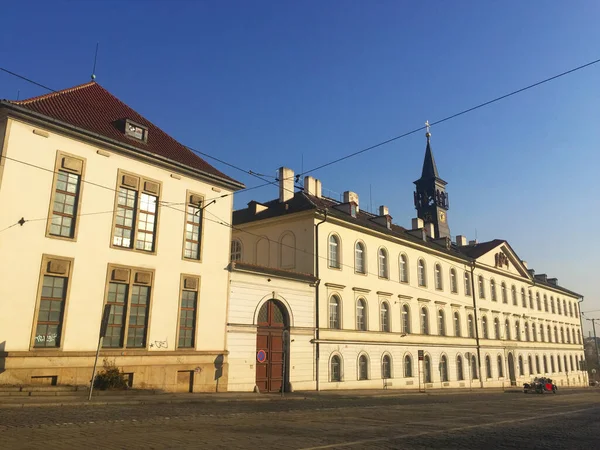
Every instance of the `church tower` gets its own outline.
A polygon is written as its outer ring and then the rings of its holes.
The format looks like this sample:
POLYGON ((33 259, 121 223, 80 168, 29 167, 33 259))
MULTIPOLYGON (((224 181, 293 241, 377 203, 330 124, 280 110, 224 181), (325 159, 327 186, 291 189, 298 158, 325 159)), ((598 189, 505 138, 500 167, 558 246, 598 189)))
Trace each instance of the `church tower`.
POLYGON ((427 143, 421 178, 414 182, 416 189, 414 193, 414 201, 417 212, 417 217, 423 219, 424 223, 433 223, 435 231, 433 238, 450 237, 450 230, 448 225, 447 212, 449 208, 449 199, 445 187, 447 183, 439 177, 438 172, 432 152, 430 142, 431 134, 429 130, 429 123, 426 122, 427 131, 426 133, 427 143))

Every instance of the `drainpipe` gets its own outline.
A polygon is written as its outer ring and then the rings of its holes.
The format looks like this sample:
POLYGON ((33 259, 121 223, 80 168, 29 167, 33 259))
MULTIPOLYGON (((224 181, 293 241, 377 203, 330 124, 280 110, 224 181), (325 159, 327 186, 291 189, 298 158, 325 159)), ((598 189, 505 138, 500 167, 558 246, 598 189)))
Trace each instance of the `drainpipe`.
POLYGON ((478 320, 478 315, 474 277, 475 260, 472 260, 470 274, 471 272, 471 290, 472 294, 474 311, 475 333, 477 354, 477 359, 478 371, 479 375, 480 387, 483 388, 483 375, 481 371, 481 359, 480 346, 478 320))
POLYGON ((316 390, 320 391, 319 378, 320 354, 320 348, 319 339, 320 339, 319 304, 320 282, 321 282, 319 270, 319 226, 327 221, 327 211, 325 208, 324 213, 324 217, 320 222, 315 225, 315 275, 317 279, 315 287, 315 339, 315 361, 316 365, 315 369, 316 383, 316 390))
MULTIPOLYGON (((584 300, 584 296, 581 296, 578 302, 578 307, 580 323, 580 331, 581 341, 583 346, 584 352, 584 361, 586 361, 586 369, 584 373, 587 377, 586 381, 584 377, 584 383, 589 386, 589 373, 587 369, 587 359, 585 353, 585 336, 583 326, 583 315, 581 312, 581 304, 584 300)), ((598 356, 598 344, 595 338, 594 341, 596 348, 596 353, 598 356)), ((581 372, 581 367, 580 370, 581 372)))

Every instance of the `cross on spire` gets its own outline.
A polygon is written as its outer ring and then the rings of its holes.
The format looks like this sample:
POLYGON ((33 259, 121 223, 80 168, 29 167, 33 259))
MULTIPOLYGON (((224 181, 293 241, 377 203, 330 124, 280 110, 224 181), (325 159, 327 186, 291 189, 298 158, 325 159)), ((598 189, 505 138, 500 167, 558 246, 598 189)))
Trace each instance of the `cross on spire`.
POLYGON ((431 135, 430 130, 430 125, 427 119, 425 123, 426 131, 426 136, 428 141, 431 135))

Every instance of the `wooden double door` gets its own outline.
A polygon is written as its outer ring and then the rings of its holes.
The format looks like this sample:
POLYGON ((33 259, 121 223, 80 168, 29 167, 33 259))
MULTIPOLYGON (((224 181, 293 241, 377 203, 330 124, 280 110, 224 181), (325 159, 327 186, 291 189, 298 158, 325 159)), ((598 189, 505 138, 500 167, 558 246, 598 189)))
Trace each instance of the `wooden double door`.
POLYGON ((287 384, 284 380, 287 378, 285 367, 287 358, 286 349, 288 346, 286 340, 288 335, 287 331, 288 323, 286 311, 283 305, 279 302, 275 300, 269 300, 262 306, 258 316, 257 345, 256 352, 257 356, 256 365, 256 384, 260 392, 281 392, 282 388, 287 384))

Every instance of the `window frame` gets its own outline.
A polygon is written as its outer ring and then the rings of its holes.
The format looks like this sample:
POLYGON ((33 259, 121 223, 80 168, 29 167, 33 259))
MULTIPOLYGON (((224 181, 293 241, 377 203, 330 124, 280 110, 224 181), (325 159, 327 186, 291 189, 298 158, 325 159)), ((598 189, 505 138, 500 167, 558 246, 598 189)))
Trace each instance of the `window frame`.
MULTIPOLYGON (((233 262, 241 262, 243 258, 243 246, 242 241, 238 238, 232 238, 230 246, 230 261, 233 262), (239 245, 239 257, 240 258, 234 259, 234 248, 233 250, 234 243, 238 244, 239 245)), ((238 252, 236 249, 235 254, 237 254, 238 252)))
POLYGON ((333 293, 329 296, 328 303, 328 321, 329 329, 341 329, 341 298, 337 293, 333 293), (331 312, 332 300, 333 298, 337 299, 336 302, 337 306, 336 311, 337 318, 336 316, 337 325, 332 328, 332 316, 331 312))
POLYGON ((464 364, 462 355, 458 354, 456 358, 457 382, 458 381, 464 381, 464 364))
POLYGON ((410 306, 405 303, 402 305, 401 312, 402 329, 401 332, 407 335, 412 333, 411 332, 411 321, 410 306))
POLYGON ((358 357, 357 364, 357 380, 360 381, 370 380, 371 379, 370 374, 370 367, 368 355, 364 353, 360 353, 358 357), (362 376, 362 366, 361 366, 363 359, 365 362, 365 373, 366 371, 364 378, 362 376))
POLYGON ((367 267, 367 255, 366 246, 364 242, 360 241, 356 241, 354 249, 354 270, 356 274, 367 275, 368 270, 367 267), (360 247, 361 249, 360 251, 362 255, 362 270, 358 270, 357 260, 358 261, 357 255, 359 251, 358 248, 360 247))
POLYGON ((196 275, 188 274, 181 274, 180 281, 180 291, 178 309, 176 341, 176 348, 179 350, 193 350, 196 348, 198 333, 200 295, 201 277, 196 275), (180 345, 181 327, 181 317, 183 298, 184 292, 195 292, 196 296, 195 300, 194 323, 192 331, 192 345, 189 347, 180 345))
POLYGON ((439 367, 441 382, 446 382, 446 383, 450 381, 449 376, 448 358, 446 354, 442 354, 440 357, 440 367, 439 367))
POLYGON ((491 296, 490 294, 491 301, 496 302, 497 302, 498 298, 497 297, 496 283, 494 279, 491 279, 490 282, 490 288, 491 296))
POLYGON ((420 333, 423 335, 430 335, 429 318, 428 314, 428 310, 426 306, 421 306, 420 309, 420 333))
POLYGON ((501 291, 502 303, 504 304, 508 304, 508 296, 506 283, 503 280, 501 283, 501 291))
POLYGON ((482 322, 482 338, 485 339, 489 339, 488 321, 486 315, 483 315, 481 320, 482 322))
POLYGON ((471 283, 471 275, 468 271, 464 271, 464 280, 465 296, 471 297, 473 295, 471 283))
POLYGON ((327 265, 329 269, 342 270, 342 266, 341 261, 342 257, 341 252, 341 238, 336 233, 332 233, 328 236, 327 245, 327 265), (331 247, 332 249, 332 240, 335 240, 336 244, 336 261, 333 261, 331 247))
POLYGON ((417 276, 418 286, 421 287, 427 287, 427 266, 425 260, 422 258, 418 258, 417 265, 417 276))
POLYGON ((409 260, 407 255, 405 253, 401 253, 399 257, 399 266, 400 282, 403 283, 407 283, 407 285, 410 281, 409 260))
POLYGON ((451 293, 458 294, 457 272, 455 268, 451 268, 449 274, 450 272, 450 283, 451 293))
POLYGON ((361 331, 368 331, 368 309, 367 311, 368 305, 366 299, 363 297, 359 297, 356 301, 356 307, 355 311, 356 317, 356 330, 361 331), (359 321, 358 323, 359 313, 358 315, 359 306, 362 302, 363 317, 362 315, 363 321, 363 326, 359 328, 359 321))
POLYGON ((453 314, 454 335, 456 337, 460 337, 462 336, 461 323, 460 312, 458 311, 454 311, 453 314))
POLYGON ((403 373, 405 378, 413 378, 414 376, 413 363, 413 359, 411 354, 407 352, 404 356, 403 361, 403 373))
POLYGON ((197 262, 202 262, 203 251, 205 220, 202 208, 205 200, 203 195, 187 190, 186 193, 186 200, 184 217, 183 236, 182 255, 182 259, 186 261, 197 262), (187 234, 187 226, 190 222, 187 221, 188 209, 191 207, 198 209, 199 213, 199 223, 197 226, 199 227, 198 240, 199 238, 198 247, 198 258, 187 257, 185 254, 186 248, 186 244, 188 241, 186 234, 187 234))
POLYGON ((439 308, 438 311, 437 317, 438 331, 438 335, 441 336, 447 336, 446 322, 445 317, 445 311, 441 308, 439 308))
POLYGON ((343 380, 342 369, 342 365, 343 365, 341 356, 338 354, 333 354, 330 359, 329 365, 330 375, 330 382, 342 382, 343 380), (337 360, 338 368, 338 376, 337 380, 334 376, 334 372, 333 367, 334 360, 337 360))
POLYGON ((478 282, 479 298, 481 299, 486 299, 485 292, 484 278, 482 275, 478 275, 478 282))
POLYGON ((434 268, 434 273, 435 289, 439 291, 443 291, 444 290, 443 281, 443 273, 442 268, 440 263, 435 263, 434 268))
POLYGON ((388 353, 384 353, 382 357, 381 364, 381 378, 384 379, 391 379, 393 378, 392 367, 392 358, 390 354, 388 353), (387 361, 387 377, 386 374, 386 359, 387 361))
POLYGON ((390 275, 389 266, 389 255, 387 249, 384 247, 380 247, 377 252, 378 258, 377 257, 378 267, 378 275, 380 279, 389 279, 389 273, 390 275), (382 271, 383 268, 383 273, 382 271))
POLYGON ((513 283, 513 285, 511 285, 511 297, 513 306, 518 306, 518 300, 516 287, 513 283))
POLYGON ((475 338, 475 330, 474 315, 468 312, 467 317, 467 328, 468 338, 475 338))
POLYGON ((383 332, 391 332, 390 307, 388 302, 384 300, 380 302, 379 307, 380 331, 383 332), (385 320, 384 317, 384 309, 385 311, 385 320))

